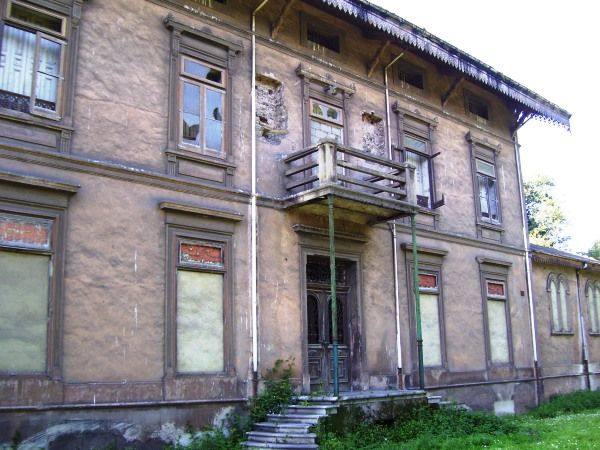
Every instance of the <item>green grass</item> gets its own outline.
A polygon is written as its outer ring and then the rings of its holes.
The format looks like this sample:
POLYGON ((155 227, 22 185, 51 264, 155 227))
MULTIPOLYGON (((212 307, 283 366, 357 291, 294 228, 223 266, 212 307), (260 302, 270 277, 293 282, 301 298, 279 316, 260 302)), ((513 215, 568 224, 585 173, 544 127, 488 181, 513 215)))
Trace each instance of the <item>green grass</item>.
POLYGON ((415 449, 470 449, 481 448, 504 449, 585 449, 600 448, 600 392, 578 392, 557 397, 524 415, 513 417, 496 417, 491 414, 449 410, 432 410, 428 408, 419 408, 408 410, 392 424, 364 424, 354 429, 351 433, 339 434, 321 431, 319 437, 321 448, 325 450, 360 449, 378 450, 415 449))

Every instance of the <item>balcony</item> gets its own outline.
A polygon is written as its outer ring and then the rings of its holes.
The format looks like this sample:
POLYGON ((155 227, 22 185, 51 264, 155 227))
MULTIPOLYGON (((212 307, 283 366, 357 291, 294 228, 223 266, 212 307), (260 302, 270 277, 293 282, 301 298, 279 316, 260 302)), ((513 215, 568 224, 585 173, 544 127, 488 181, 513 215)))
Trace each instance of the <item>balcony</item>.
POLYGON ((409 164, 375 156, 357 149, 349 148, 333 142, 325 142, 289 155, 283 160, 286 166, 285 175, 286 189, 289 195, 285 202, 286 209, 296 208, 306 213, 322 216, 327 214, 327 197, 332 194, 338 217, 341 209, 344 214, 344 218, 350 221, 370 224, 389 220, 413 214, 419 210, 414 189, 414 167, 409 164))

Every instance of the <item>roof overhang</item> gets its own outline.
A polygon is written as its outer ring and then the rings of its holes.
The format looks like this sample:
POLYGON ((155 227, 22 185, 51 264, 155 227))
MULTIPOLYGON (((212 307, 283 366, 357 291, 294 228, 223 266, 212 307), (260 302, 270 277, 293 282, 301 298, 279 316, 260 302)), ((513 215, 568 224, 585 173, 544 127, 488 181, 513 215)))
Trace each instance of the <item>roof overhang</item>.
POLYGON ((364 0, 321 0, 321 2, 336 8, 415 48, 450 66, 480 83, 508 97, 528 109, 533 117, 560 125, 569 128, 571 114, 562 108, 494 69, 490 66, 477 59, 419 27, 384 9, 374 5, 364 0))

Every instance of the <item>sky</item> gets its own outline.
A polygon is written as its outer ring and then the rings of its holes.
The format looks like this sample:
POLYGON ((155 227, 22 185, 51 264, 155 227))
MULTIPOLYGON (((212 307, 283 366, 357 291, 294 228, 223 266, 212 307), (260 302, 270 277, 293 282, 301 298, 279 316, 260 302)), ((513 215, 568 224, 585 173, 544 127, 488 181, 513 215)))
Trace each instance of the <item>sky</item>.
POLYGON ((600 7, 591 2, 576 0, 566 3, 553 0, 504 0, 497 2, 468 0, 407 2, 395 0, 370 0, 465 51, 572 113, 570 132, 557 126, 532 119, 519 131, 525 181, 540 175, 550 176, 556 184, 554 195, 568 219, 566 233, 572 237, 566 247, 572 251, 587 251, 595 240, 600 240, 600 159, 599 131, 600 91, 600 65, 598 60, 600 33, 597 23, 600 7))

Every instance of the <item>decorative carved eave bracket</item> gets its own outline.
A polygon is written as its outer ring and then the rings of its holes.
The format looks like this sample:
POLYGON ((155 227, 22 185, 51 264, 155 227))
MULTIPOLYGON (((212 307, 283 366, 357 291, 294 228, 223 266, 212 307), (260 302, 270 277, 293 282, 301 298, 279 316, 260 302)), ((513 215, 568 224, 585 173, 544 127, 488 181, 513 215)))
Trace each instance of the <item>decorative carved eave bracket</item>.
POLYGON ((324 91, 332 95, 342 92, 349 97, 356 93, 356 86, 353 84, 348 84, 339 80, 337 80, 332 76, 330 74, 322 75, 315 72, 309 67, 300 64, 296 70, 296 74, 300 77, 316 83, 320 84, 324 87, 324 91))

